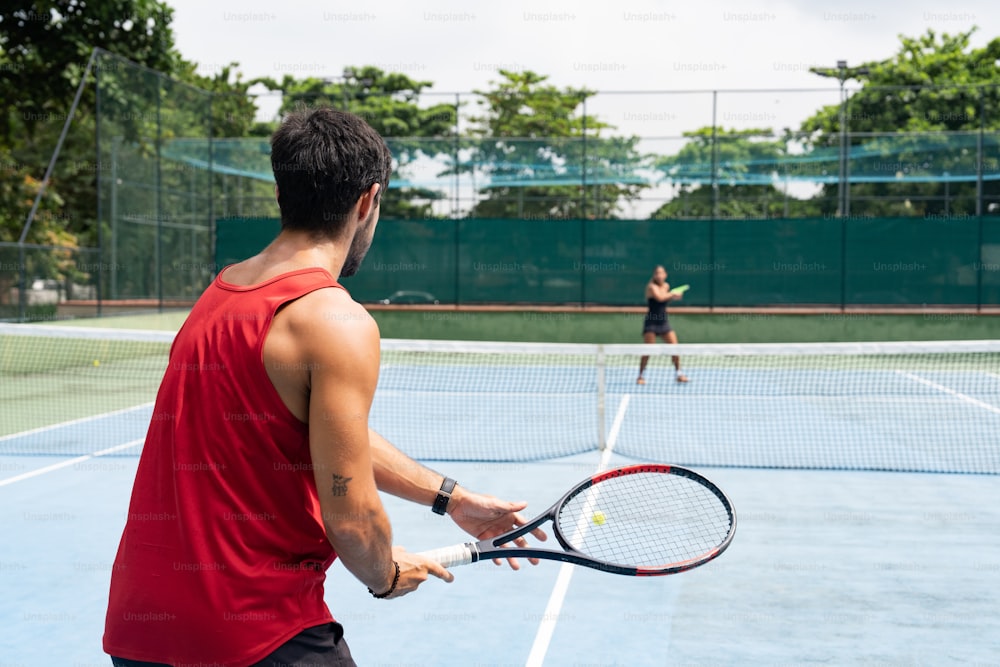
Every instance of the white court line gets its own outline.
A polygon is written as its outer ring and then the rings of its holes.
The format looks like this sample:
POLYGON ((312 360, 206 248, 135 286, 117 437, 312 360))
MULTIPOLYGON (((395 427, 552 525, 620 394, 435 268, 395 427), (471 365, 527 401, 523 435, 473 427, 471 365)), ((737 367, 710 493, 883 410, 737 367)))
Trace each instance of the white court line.
MULTIPOLYGON (((548 649, 572 576, 575 566, 564 562, 560 568, 555 585, 549 599, 526 663, 526 667, 541 667, 548 649)), ((602 454, 596 473, 602 472, 608 465, 614 445, 617 439, 631 396, 627 394, 623 396, 608 436, 606 448, 602 454)), ((586 527, 585 521, 577 526, 577 537, 586 527)), ((597 497, 593 497, 587 503, 593 503, 597 497)), ((584 512, 583 517, 589 516, 584 512)))
POLYGON ((130 442, 118 445, 86 455, 81 456, 54 464, 5 479, 0 480, 0 487, 34 477, 91 459, 113 453, 143 443, 145 439, 138 439, 130 442))
POLYGON ((100 414, 67 421, 51 425, 23 431, 0 437, 0 442, 12 439, 44 432, 59 428, 71 426, 89 422, 107 417, 111 417, 154 406, 154 402, 149 402, 140 405, 100 414))
POLYGON ((968 403, 995 413, 1000 415, 1000 407, 995 406, 978 400, 947 387, 910 373, 903 371, 895 371, 905 377, 953 396, 968 403))

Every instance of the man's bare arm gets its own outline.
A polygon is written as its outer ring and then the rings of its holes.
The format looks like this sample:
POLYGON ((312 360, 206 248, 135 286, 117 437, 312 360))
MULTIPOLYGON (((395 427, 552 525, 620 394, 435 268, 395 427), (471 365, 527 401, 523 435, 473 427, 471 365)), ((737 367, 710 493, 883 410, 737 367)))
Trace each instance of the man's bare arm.
MULTIPOLYGON (((403 499, 429 506, 433 504, 444 478, 441 474, 417 462, 402 452, 374 430, 369 429, 369 438, 376 482, 380 490, 403 499)), ((464 490, 457 485, 452 494, 452 502, 457 502, 464 490)))
MULTIPOLYGON (((402 452, 374 430, 369 430, 376 481, 380 490, 410 501, 429 506, 434 503, 443 480, 444 476, 420 464, 402 452)), ((492 496, 472 492, 456 484, 446 511, 458 526, 477 539, 483 539, 499 535, 525 523, 526 519, 520 513, 528 503, 504 501, 492 496)), ((531 532, 535 538, 544 541, 548 537, 540 528, 531 532)), ((523 537, 515 542, 521 547, 528 543, 523 537)), ((512 568, 519 569, 515 559, 508 559, 512 568)), ((534 559, 530 559, 533 564, 538 562, 534 559)))
MULTIPOLYGON (((309 437, 313 470, 327 536, 345 567, 369 588, 377 592, 388 590, 394 577, 391 527, 378 493, 373 474, 368 437, 367 419, 377 379, 379 356, 377 327, 363 317, 313 317, 299 325, 305 329, 296 338, 303 343, 307 366, 310 370, 309 437)), ((319 301, 324 313, 345 307, 346 300, 331 299, 319 294, 312 301, 319 301)))

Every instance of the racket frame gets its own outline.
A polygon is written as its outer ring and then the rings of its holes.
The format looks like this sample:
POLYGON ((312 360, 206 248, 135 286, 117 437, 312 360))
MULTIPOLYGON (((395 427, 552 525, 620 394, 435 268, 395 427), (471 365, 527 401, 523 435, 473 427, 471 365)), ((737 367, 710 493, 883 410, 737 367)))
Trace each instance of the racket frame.
POLYGON ((534 558, 560 561, 626 576, 661 576, 683 572, 707 563, 722 554, 731 544, 736 528, 736 514, 731 502, 721 489, 705 477, 685 467, 657 464, 639 464, 612 469, 598 473, 574 486, 547 510, 526 524, 496 537, 421 553, 447 567, 477 562, 482 559, 505 558, 534 558), (609 479, 644 472, 679 475, 700 484, 713 493, 725 509, 730 521, 729 531, 720 544, 695 558, 655 567, 641 567, 605 562, 586 555, 573 548, 560 529, 557 520, 560 509, 573 498, 594 485, 609 479), (527 534, 547 521, 552 521, 552 533, 564 551, 513 546, 509 547, 500 546, 527 534))

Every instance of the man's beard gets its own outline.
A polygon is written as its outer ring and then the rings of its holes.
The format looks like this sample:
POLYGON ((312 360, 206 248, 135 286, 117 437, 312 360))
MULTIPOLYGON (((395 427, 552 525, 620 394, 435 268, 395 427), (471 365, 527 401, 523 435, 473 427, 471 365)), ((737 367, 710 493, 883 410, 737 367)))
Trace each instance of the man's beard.
POLYGON ((349 277, 355 275, 359 269, 371 245, 373 237, 369 232, 374 221, 375 210, 373 210, 363 225, 357 231, 353 239, 343 266, 340 273, 340 277, 349 277))

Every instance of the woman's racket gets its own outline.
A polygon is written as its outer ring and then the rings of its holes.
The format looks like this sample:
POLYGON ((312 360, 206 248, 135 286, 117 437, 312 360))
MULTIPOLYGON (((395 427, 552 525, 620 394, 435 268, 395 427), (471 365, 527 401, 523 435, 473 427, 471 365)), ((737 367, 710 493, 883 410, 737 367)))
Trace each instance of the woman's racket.
POLYGON ((669 291, 671 294, 682 295, 690 289, 690 285, 686 284, 674 288, 669 291))
POLYGON ((633 576, 653 576, 679 573, 704 564, 720 555, 732 541, 736 526, 736 516, 731 502, 715 484, 693 471, 677 466, 642 464, 602 472, 577 484, 548 510, 527 524, 495 538, 431 550, 420 554, 447 567, 472 563, 491 558, 526 557, 563 561, 612 573, 633 576), (562 550, 553 550, 504 546, 549 520, 553 522, 552 531, 562 550))

